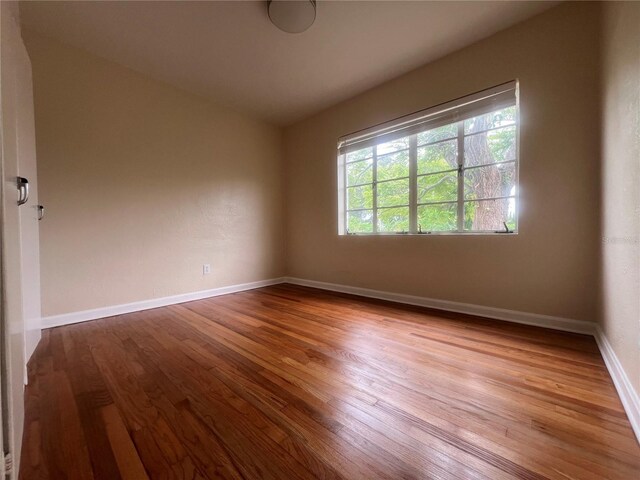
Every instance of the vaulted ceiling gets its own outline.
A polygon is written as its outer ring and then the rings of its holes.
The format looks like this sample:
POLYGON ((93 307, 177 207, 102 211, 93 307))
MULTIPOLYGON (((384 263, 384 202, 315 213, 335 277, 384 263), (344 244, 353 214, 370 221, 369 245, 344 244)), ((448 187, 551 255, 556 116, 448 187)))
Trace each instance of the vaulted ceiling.
POLYGON ((191 92, 205 96, 218 103, 247 113, 279 125, 289 124, 481 39, 552 7, 558 2, 412 2, 390 1, 318 2, 316 23, 302 34, 286 34, 271 24, 266 13, 266 1, 192 2, 48 2, 21 2, 20 9, 23 27, 80 48, 191 92))

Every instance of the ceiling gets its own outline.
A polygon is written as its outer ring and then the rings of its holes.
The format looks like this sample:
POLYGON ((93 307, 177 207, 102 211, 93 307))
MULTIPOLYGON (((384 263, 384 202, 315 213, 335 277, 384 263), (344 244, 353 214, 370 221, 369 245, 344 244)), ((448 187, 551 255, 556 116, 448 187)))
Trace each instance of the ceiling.
POLYGON ((27 28, 90 52, 188 91, 208 97, 217 103, 255 116, 278 125, 287 125, 463 47, 554 6, 558 2, 482 2, 318 1, 316 21, 309 30, 300 34, 284 33, 271 24, 266 13, 266 1, 194 2, 31 2, 20 3, 22 23, 27 28))

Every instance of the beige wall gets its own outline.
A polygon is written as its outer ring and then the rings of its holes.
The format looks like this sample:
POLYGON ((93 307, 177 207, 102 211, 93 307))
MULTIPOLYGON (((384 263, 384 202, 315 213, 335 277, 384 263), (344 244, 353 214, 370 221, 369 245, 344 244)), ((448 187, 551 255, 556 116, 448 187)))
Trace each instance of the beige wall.
POLYGON ((24 36, 33 65, 40 199, 46 208, 46 217, 41 223, 41 260, 43 316, 114 305, 276 277, 283 274, 282 163, 281 130, 253 120, 99 58, 29 33, 24 36), (202 264, 210 263, 213 271, 208 277, 202 274, 202 264))
POLYGON ((602 129, 602 270, 603 284, 602 327, 636 391, 640 393, 640 47, 640 3, 616 3, 606 3, 603 11, 602 78, 603 82, 602 129))
POLYGON ((598 5, 568 3, 374 89, 286 129, 285 134, 285 154, 287 169, 287 251, 288 273, 296 277, 584 320, 595 320, 598 285, 598 193, 599 169, 598 68, 598 5), (337 236, 336 139, 344 134, 516 78, 520 79, 521 105, 520 169, 521 209, 518 236, 337 236))

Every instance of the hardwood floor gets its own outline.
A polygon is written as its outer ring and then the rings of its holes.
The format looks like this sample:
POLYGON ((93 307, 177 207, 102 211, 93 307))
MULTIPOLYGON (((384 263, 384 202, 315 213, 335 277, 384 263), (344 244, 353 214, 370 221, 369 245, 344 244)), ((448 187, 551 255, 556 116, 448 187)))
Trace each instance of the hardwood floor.
POLYGON ((199 478, 263 479, 401 479, 408 478, 465 479, 635 479, 640 477, 640 450, 595 343, 591 337, 382 302, 289 285, 276 286, 47 330, 30 365, 21 479, 140 479, 199 478))

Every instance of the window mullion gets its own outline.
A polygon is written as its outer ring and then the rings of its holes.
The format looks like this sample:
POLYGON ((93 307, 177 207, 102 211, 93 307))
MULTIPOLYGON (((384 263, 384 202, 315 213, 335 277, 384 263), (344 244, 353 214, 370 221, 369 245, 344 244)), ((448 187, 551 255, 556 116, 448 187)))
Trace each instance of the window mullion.
POLYGON ((349 234, 349 218, 348 207, 349 209, 348 200, 348 181, 347 174, 346 153, 343 158, 343 173, 342 171, 343 177, 343 202, 344 220, 343 218, 344 224, 344 233, 349 234))
POLYGON ((410 233, 418 233, 417 206, 417 134, 415 134, 410 137, 409 152, 409 177, 410 181, 409 190, 409 218, 410 222, 409 229, 410 233))
POLYGON ((458 196, 457 213, 457 228, 458 232, 462 232, 464 229, 464 120, 458 122, 458 132, 457 141, 458 139, 457 147, 458 153, 457 157, 458 161, 458 187, 457 192, 458 196))
POLYGON ((372 169, 372 177, 373 187, 372 185, 373 195, 372 203, 373 211, 373 220, 372 233, 378 233, 377 216, 377 145, 373 147, 372 169))

